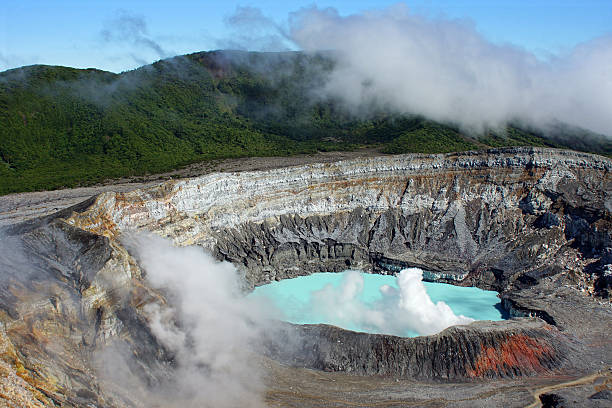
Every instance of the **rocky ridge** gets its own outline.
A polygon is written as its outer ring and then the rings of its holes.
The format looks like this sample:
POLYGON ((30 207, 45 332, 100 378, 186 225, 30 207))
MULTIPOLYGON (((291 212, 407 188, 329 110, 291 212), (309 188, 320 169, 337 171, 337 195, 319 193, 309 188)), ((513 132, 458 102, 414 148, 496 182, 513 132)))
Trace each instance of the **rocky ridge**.
POLYGON ((566 364, 571 345, 558 330, 537 319, 520 318, 509 322, 476 322, 467 326, 454 326, 432 336, 409 338, 346 331, 334 326, 322 325, 288 326, 269 343, 268 354, 275 359, 291 365, 327 371, 337 371, 360 375, 382 375, 400 378, 464 380, 478 378, 499 378, 529 376, 553 372, 566 364))

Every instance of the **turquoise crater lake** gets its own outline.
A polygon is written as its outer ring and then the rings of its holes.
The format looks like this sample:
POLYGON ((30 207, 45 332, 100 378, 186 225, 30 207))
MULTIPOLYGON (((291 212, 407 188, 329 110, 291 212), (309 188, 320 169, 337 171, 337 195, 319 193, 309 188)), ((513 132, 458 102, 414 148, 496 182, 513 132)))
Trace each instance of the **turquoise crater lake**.
POLYGON ((447 327, 458 324, 468 324, 475 320, 500 320, 504 318, 497 293, 472 287, 461 287, 440 283, 423 282, 421 269, 409 268, 394 276, 363 273, 359 271, 348 271, 341 273, 320 273, 274 282, 256 288, 248 297, 270 303, 272 309, 276 309, 280 319, 297 324, 310 324, 325 323, 356 331, 397 335, 410 337, 437 333, 447 327))

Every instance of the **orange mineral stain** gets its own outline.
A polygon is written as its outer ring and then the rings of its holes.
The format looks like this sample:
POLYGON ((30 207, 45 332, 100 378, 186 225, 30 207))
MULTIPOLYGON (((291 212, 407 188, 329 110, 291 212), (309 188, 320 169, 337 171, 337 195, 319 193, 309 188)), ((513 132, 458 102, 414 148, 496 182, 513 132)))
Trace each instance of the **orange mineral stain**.
POLYGON ((474 363, 473 368, 468 367, 466 370, 469 377, 484 377, 488 372, 503 373, 516 368, 521 372, 530 371, 541 372, 547 370, 542 364, 542 357, 551 356, 555 353, 550 345, 543 340, 535 339, 523 334, 510 335, 506 340, 495 346, 481 346, 481 350, 474 363))

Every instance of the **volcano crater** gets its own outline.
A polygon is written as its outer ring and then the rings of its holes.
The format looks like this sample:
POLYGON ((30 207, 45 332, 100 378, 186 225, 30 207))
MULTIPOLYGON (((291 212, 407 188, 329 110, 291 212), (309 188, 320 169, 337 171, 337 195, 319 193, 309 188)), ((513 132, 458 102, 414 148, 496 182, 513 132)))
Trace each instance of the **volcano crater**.
POLYGON ((229 261, 243 273, 245 290, 270 282, 323 271, 338 272, 351 268, 388 275, 412 267, 424 269, 424 280, 498 291, 511 320, 496 322, 480 321, 447 329, 435 335, 410 338, 355 332, 328 325, 296 325, 284 323, 264 337, 262 354, 286 366, 370 376, 374 375, 428 381, 471 381, 475 379, 536 377, 588 372, 612 365, 609 270, 612 266, 612 161, 600 156, 551 149, 513 148, 460 154, 388 156, 278 169, 260 172, 219 173, 121 193, 108 192, 56 214, 5 228, 5 233, 21 242, 38 270, 34 280, 18 274, 0 293, 4 319, 3 338, 19 351, 20 364, 40 378, 59 377, 61 385, 41 388, 58 400, 78 399, 75 391, 99 383, 88 354, 121 338, 139 362, 137 369, 154 384, 158 367, 173 362, 173 356, 159 343, 148 325, 146 306, 155 303, 163 307, 169 300, 147 284, 143 268, 124 245, 121 237, 134 231, 146 231, 172 239, 177 246, 199 245, 220 261, 229 261), (61 364, 45 350, 44 342, 22 340, 30 330, 23 316, 33 316, 53 323, 54 331, 70 325, 73 335, 62 337, 63 349, 71 351, 61 364), (65 375, 76 359, 83 368, 79 376, 65 375), (39 293, 36 281, 55 288, 53 296, 39 293))

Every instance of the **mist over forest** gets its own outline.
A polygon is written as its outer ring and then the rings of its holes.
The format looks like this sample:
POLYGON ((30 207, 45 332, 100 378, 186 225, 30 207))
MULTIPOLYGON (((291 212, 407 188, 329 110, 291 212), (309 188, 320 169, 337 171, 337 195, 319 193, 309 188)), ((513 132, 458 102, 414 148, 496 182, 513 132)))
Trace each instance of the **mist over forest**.
MULTIPOLYGON (((88 185, 107 179, 165 172, 195 162, 250 156, 281 156, 372 147, 386 153, 442 153, 508 146, 542 146, 567 148, 607 155, 612 154, 610 138, 582 127, 554 119, 541 121, 521 115, 507 116, 491 112, 452 112, 444 108, 445 99, 458 99, 456 94, 441 94, 439 89, 414 91, 425 95, 413 102, 398 97, 410 94, 411 84, 384 83, 393 79, 392 74, 368 72, 367 64, 357 77, 354 71, 355 63, 346 57, 352 53, 337 51, 268 52, 222 51, 201 52, 164 59, 150 65, 118 74, 92 69, 79 69, 57 66, 33 65, 1 72, 0 78, 0 194, 88 185), (398 89, 397 97, 389 99, 387 88, 398 89), (432 107, 432 101, 442 101, 440 107, 432 107)), ((469 99, 475 96, 465 88, 466 100, 456 104, 464 109, 478 108, 469 99)))

